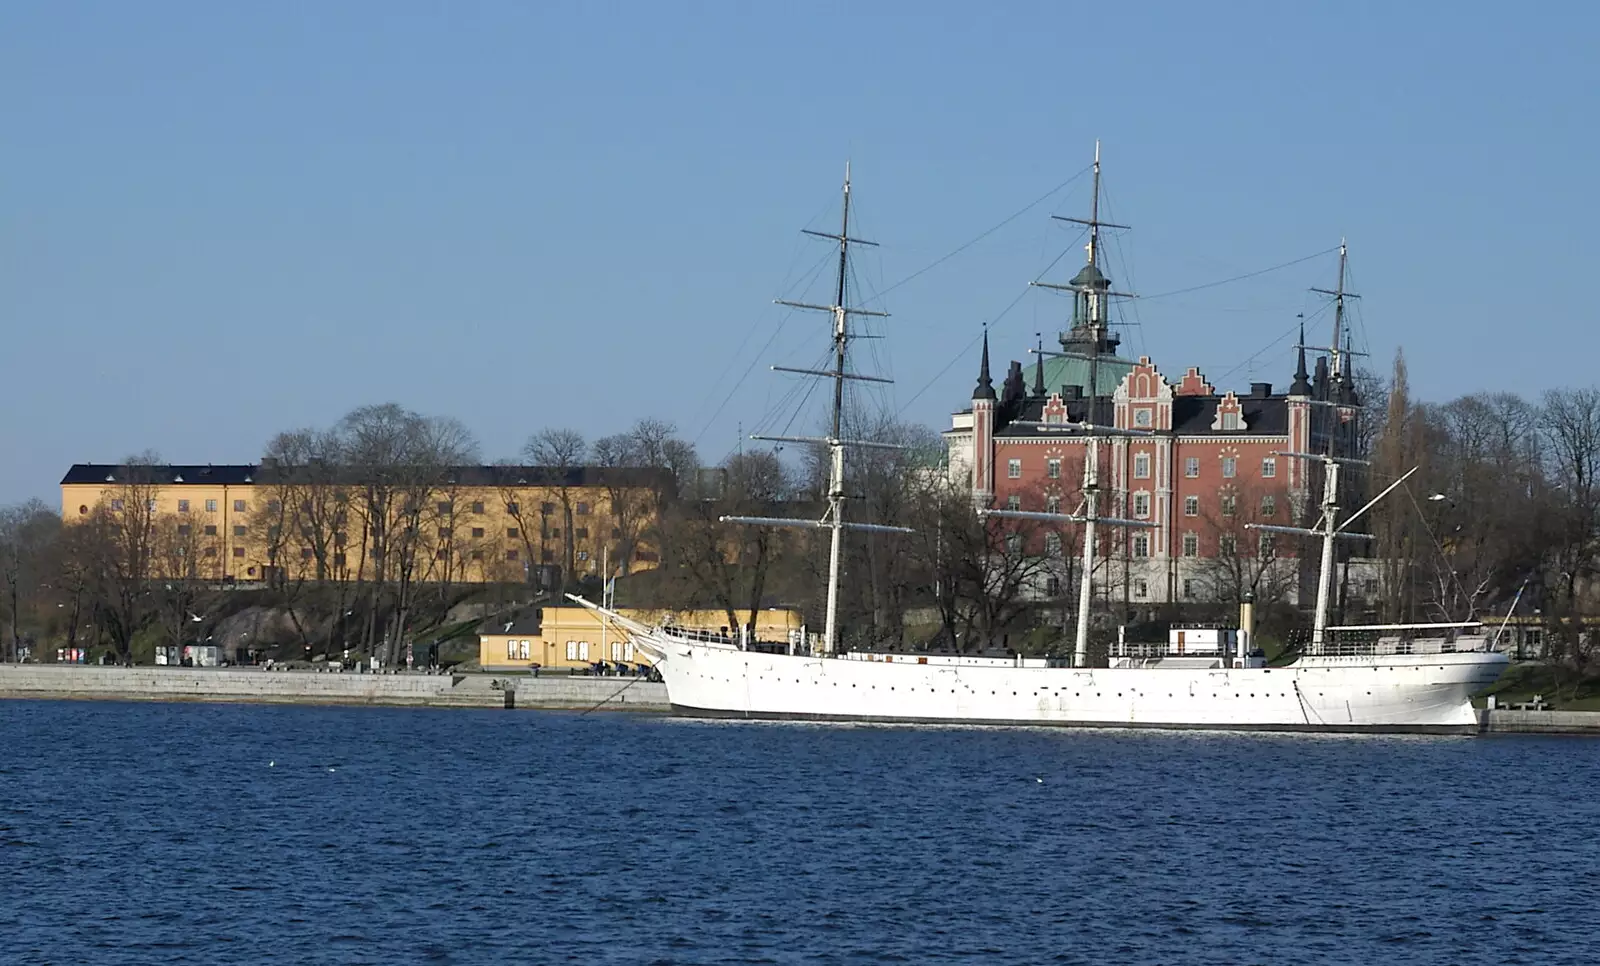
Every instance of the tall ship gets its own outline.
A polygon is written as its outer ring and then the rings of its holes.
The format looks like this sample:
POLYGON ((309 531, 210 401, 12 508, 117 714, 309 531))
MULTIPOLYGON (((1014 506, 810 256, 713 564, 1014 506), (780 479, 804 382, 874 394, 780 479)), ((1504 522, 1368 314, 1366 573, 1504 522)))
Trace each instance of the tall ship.
MULTIPOLYGON (((978 514, 994 525, 1009 518, 1081 530, 1081 563, 1073 649, 1069 659, 838 650, 842 542, 853 532, 906 533, 904 528, 853 520, 847 514, 846 463, 850 451, 884 444, 845 438, 842 414, 848 381, 882 379, 851 370, 849 349, 857 316, 882 314, 847 305, 851 235, 849 170, 845 176, 842 220, 838 234, 823 234, 838 247, 838 273, 830 305, 793 304, 825 312, 831 320, 832 368, 790 371, 831 382, 832 406, 828 436, 759 438, 825 447, 829 468, 826 511, 820 519, 722 517, 727 525, 796 526, 828 531, 829 561, 824 630, 816 639, 793 642, 778 652, 734 638, 643 624, 579 597, 572 599, 599 612, 654 661, 676 713, 701 717, 991 725, 1340 732, 1475 733, 1478 726, 1471 696, 1496 681, 1508 663, 1476 624, 1328 625, 1338 541, 1371 539, 1350 529, 1411 474, 1404 475, 1351 514, 1341 508, 1341 473, 1362 463, 1327 445, 1319 452, 1274 451, 1274 456, 1298 467, 1304 481, 1320 480, 1320 507, 1312 527, 1249 523, 1264 534, 1309 538, 1319 550, 1311 640, 1291 662, 1271 667, 1252 645, 1248 618, 1239 631, 1174 631, 1166 645, 1113 645, 1103 666, 1090 666, 1089 630, 1101 530, 1141 531, 1156 524, 1114 514, 1101 473, 1102 452, 1122 441, 1161 437, 1163 428, 1126 426, 1097 412, 1109 299, 1117 297, 1100 266, 1101 230, 1113 226, 1099 219, 1100 161, 1096 145, 1091 216, 1076 221, 1088 231, 1087 265, 1062 289, 1073 297, 1076 326, 1089 335, 1052 354, 1087 367, 1088 398, 1073 408, 1052 397, 1058 413, 1020 424, 1030 433, 1071 441, 1082 449, 1082 502, 1074 513, 997 508, 982 478, 974 478, 978 514)), ((985 334, 983 361, 972 417, 980 432, 994 405, 985 334)), ((1344 250, 1341 246, 1332 351, 1348 385, 1352 354, 1340 352, 1339 325, 1344 296, 1344 250)))

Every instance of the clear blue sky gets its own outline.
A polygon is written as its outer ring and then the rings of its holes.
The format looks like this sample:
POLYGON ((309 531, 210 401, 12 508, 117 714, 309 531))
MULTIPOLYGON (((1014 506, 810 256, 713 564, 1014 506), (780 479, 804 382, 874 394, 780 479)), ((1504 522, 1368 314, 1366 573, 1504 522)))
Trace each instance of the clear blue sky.
MULTIPOLYGON (((1152 295, 1239 275, 1351 242, 1354 284, 1364 296, 1357 333, 1382 367, 1404 346, 1418 393, 1439 400, 1467 391, 1590 384, 1600 344, 1594 293, 1600 17, 1589 4, 1364 4, 410 3, 11 3, 0 5, 0 320, 5 352, 0 502, 51 494, 66 466, 154 448, 174 462, 250 462, 277 429, 329 423, 356 404, 391 401, 466 421, 492 458, 511 455, 530 431, 552 424, 602 436, 646 415, 673 419, 715 461, 789 386, 751 363, 809 362, 826 321, 777 309, 771 298, 824 294, 803 278, 824 252, 797 229, 832 227, 843 160, 853 158, 862 233, 884 245, 859 265, 864 288, 884 289, 953 250, 1080 171, 1103 138, 1111 218, 1133 224, 1108 264, 1119 285, 1152 295)), ((891 339, 877 346, 906 417, 938 426, 970 396, 980 322, 993 318, 996 355, 1022 359, 1035 331, 1059 328, 1062 304, 1036 291, 996 318, 1075 237, 1047 215, 1086 210, 1083 177, 970 249, 887 294, 891 339)), ((1193 363, 1230 384, 1288 380, 1293 316, 1319 308, 1305 287, 1334 281, 1328 255, 1249 281, 1138 304, 1127 348, 1152 354, 1170 375, 1193 363)), ((1073 249, 1052 277, 1063 282, 1082 254, 1073 249)))

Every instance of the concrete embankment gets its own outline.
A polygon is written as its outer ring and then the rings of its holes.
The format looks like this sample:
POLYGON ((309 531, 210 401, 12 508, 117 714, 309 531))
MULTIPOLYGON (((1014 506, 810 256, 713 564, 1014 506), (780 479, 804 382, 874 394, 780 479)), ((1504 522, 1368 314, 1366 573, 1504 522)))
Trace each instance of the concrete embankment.
POLYGON ((1508 709, 1478 710, 1480 729, 1485 734, 1555 734, 1600 735, 1600 712, 1512 710, 1508 709))
POLYGON ((0 698, 77 699, 325 704, 354 704, 433 707, 587 709, 598 705, 602 710, 664 711, 669 708, 664 687, 659 683, 623 678, 497 676, 489 674, 370 674, 228 668, 114 667, 59 665, 0 665, 0 698))

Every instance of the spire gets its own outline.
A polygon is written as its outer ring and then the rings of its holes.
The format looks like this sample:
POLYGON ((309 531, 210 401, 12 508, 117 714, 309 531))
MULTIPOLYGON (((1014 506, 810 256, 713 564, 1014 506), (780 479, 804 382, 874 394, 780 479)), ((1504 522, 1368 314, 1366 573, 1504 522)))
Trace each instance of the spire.
POLYGON ((993 401, 996 397, 992 382, 990 371, 989 345, 987 334, 987 327, 985 326, 983 334, 983 345, 979 376, 972 398, 976 400, 984 399, 993 401))
POLYGON ((1032 396, 1043 398, 1046 394, 1044 378, 1044 357, 1042 347, 1042 334, 1036 333, 1038 341, 1034 379, 1032 390, 1032 396))
POLYGON ((1296 396, 1310 396, 1311 388, 1306 367, 1306 361, 1304 335, 1304 323, 1302 319, 1299 332, 1297 366, 1289 394, 1296 396))

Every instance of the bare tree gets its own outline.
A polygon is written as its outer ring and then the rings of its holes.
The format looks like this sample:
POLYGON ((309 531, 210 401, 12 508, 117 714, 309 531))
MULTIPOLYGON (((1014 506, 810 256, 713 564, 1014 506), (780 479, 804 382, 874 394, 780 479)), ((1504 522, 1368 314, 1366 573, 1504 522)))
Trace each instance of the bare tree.
POLYGON ((576 544, 573 532, 576 476, 588 448, 583 436, 574 430, 546 428, 532 435, 524 446, 523 455, 532 463, 550 470, 562 517, 563 572, 562 583, 565 587, 576 586, 576 544))
POLYGON ((1198 572, 1208 598, 1237 607, 1248 593, 1262 608, 1287 601, 1298 580, 1297 558, 1303 557, 1301 546, 1283 546, 1281 536, 1251 528, 1253 524, 1279 525, 1300 515, 1286 486, 1268 481, 1249 482, 1241 479, 1219 491, 1217 501, 1202 513, 1208 535, 1216 540, 1210 554, 1201 557, 1198 572))
POLYGON ((18 659, 23 642, 22 627, 29 620, 38 621, 43 598, 60 541, 61 522, 59 517, 40 501, 33 501, 0 509, 0 609, 5 615, 8 633, 0 642, 0 661, 14 661, 18 659))

